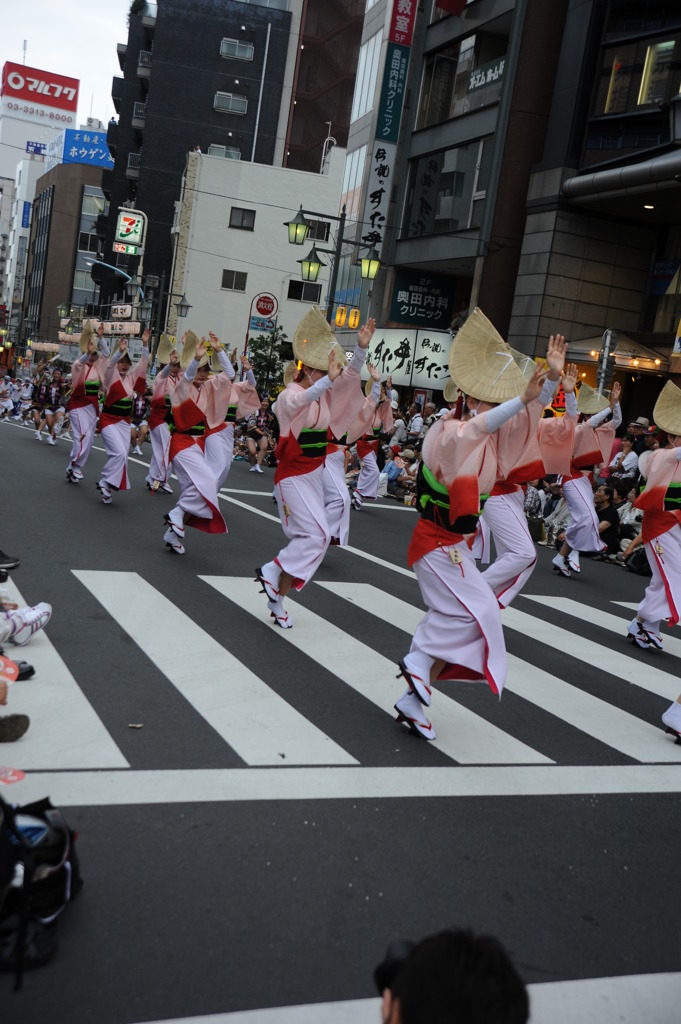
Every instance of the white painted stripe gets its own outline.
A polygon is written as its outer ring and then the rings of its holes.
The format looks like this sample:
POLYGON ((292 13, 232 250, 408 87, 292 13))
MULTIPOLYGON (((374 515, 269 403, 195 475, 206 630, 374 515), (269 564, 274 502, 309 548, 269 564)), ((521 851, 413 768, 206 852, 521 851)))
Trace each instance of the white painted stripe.
MULTIPOLYGON (((678 676, 646 664, 644 669, 639 661, 619 651, 587 639, 568 630, 512 608, 506 608, 501 615, 505 627, 518 631, 524 635, 547 645, 571 659, 584 662, 592 667, 617 677, 624 682, 631 683, 670 701, 677 700, 679 689, 678 676)), ((627 644, 623 637, 621 645, 627 644)))
MULTIPOLYGON (((551 608, 606 629, 615 633, 624 640, 630 621, 614 614, 602 611, 569 598, 551 597, 523 594, 522 598, 546 605, 550 605, 551 608)), ((664 631, 663 635, 664 652, 681 658, 681 639, 664 631)), ((625 607, 623 602, 611 602, 625 607)), ((652 651, 653 657, 657 658, 658 654, 652 651)), ((635 610, 638 605, 630 605, 635 610)))
MULTIPOLYGON (((12 765, 25 771, 63 769, 126 768, 130 765, 114 742, 44 630, 40 630, 25 646, 5 645, 5 655, 12 659, 25 660, 35 668, 35 676, 28 680, 15 683, 8 696, 8 705, 2 712, 29 714, 31 724, 27 733, 17 742, 6 745, 2 751, 3 760, 8 759, 12 765)), ((22 608, 27 604, 12 581, 8 580, 2 587, 9 590, 17 604, 22 608)))
POLYGON ((75 571, 76 576, 185 698, 249 765, 357 765, 356 760, 300 714, 165 597, 135 573, 75 571), (178 638, 174 643, 167 638, 178 638))
MULTIPOLYGON (((660 727, 653 726, 614 706, 513 655, 508 655, 509 670, 506 688, 608 746, 642 762, 681 763, 681 746, 661 742, 663 735, 660 727)), ((413 633, 424 612, 376 588, 348 583, 319 583, 325 588, 375 615, 380 608, 380 615, 409 633, 413 633)), ((545 602, 547 598, 536 598, 545 602)))
MULTIPOLYGON (((277 637, 294 645, 365 698, 392 715, 394 704, 405 684, 396 679, 396 664, 355 639, 349 634, 292 600, 286 600, 293 622, 293 629, 283 630, 272 627, 277 637)), ((461 764, 554 764, 551 760, 444 695, 437 703, 435 727, 437 734, 436 747, 461 764)), ((241 578, 202 576, 204 580, 225 596, 256 617, 264 620, 267 614, 265 598, 241 578)))
POLYGON ((41 772, 27 774, 25 779, 11 786, 12 799, 23 802, 51 793, 54 804, 68 806, 99 806, 220 802, 285 801, 446 797, 483 797, 678 793, 681 788, 681 768, 676 765, 566 766, 408 767, 315 767, 282 769, 277 767, 222 769, 41 772))
MULTIPOLYGON (((528 985, 531 1007, 531 1024, 660 1024, 669 1024, 678 1020, 678 1012, 681 1001, 681 973, 670 973, 598 978, 534 984, 528 985)), ((379 1024, 381 999, 375 998, 239 1011, 166 1020, 155 1024, 379 1024)))
MULTIPOLYGON (((671 1024, 678 1020, 681 997, 681 973, 669 973, 599 978, 532 984, 528 985, 531 1008, 530 1024, 660 1024, 671 1024)), ((373 998, 239 1011, 166 1020, 155 1024, 378 1024, 381 1018, 381 999, 373 998)))

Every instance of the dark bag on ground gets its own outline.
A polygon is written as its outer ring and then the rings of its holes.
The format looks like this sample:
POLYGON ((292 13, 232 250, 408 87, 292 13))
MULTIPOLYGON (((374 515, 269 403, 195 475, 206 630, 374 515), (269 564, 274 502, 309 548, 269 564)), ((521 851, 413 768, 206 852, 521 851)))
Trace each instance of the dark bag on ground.
POLYGON ((13 807, 0 796, 0 970, 16 972, 15 990, 21 987, 23 971, 47 963, 56 952, 58 939, 58 918, 66 906, 79 893, 82 883, 74 844, 76 837, 58 810, 46 799, 21 807, 13 807))
POLYGON ((625 567, 631 572, 650 578, 652 574, 645 550, 644 548, 637 548, 625 561, 625 567))

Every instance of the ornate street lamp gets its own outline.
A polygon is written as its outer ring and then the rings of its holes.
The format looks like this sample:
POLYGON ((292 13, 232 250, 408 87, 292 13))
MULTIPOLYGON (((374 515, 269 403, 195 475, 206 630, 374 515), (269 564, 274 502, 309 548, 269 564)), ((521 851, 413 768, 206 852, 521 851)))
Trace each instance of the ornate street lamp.
POLYGON ((301 205, 299 211, 293 219, 283 224, 288 227, 289 237, 289 243, 300 245, 304 244, 310 228, 310 223, 304 216, 301 205))
POLYGON ((135 298, 138 292, 141 292, 141 284, 136 274, 127 281, 126 280, 125 288, 128 298, 133 299, 135 298))
POLYGON ((176 309, 178 317, 185 318, 192 307, 188 302, 183 292, 181 297, 175 304, 176 309))
POLYGON ((379 255, 373 246, 366 255, 361 260, 361 278, 373 281, 375 279, 381 264, 379 255))
POLYGON ((327 265, 323 264, 314 245, 304 260, 296 261, 301 264, 301 275, 304 281, 316 282, 321 268, 327 265))
POLYGON ((57 308, 59 319, 65 319, 69 314, 69 306, 65 303, 61 303, 57 308))

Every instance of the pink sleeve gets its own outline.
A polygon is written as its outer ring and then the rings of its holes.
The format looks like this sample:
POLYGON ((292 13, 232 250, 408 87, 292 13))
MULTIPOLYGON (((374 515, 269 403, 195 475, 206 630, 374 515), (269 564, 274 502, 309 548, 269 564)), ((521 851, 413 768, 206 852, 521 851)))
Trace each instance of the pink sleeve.
POLYGON ((545 473, 568 476, 570 472, 570 465, 574 444, 575 420, 566 415, 541 419, 538 426, 538 437, 540 451, 545 473))
POLYGON ((253 413, 258 411, 260 407, 260 401, 256 387, 245 380, 240 382, 232 383, 230 404, 237 404, 239 418, 251 415, 253 413))

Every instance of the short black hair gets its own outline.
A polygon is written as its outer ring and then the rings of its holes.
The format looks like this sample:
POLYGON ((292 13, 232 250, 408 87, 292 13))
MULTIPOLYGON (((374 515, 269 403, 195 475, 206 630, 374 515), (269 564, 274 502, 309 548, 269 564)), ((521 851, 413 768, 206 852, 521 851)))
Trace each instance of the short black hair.
POLYGON ((612 502, 614 495, 613 489, 609 486, 605 485, 601 485, 596 489, 605 492, 609 502, 612 502))
POLYGON ((469 928, 444 931, 426 938, 416 945, 406 958, 390 986, 394 998, 399 999, 402 1024, 451 1024, 458 1021, 467 1024, 526 1024, 529 1016, 529 999, 525 985, 503 946, 495 937, 485 935, 475 936, 469 928))

